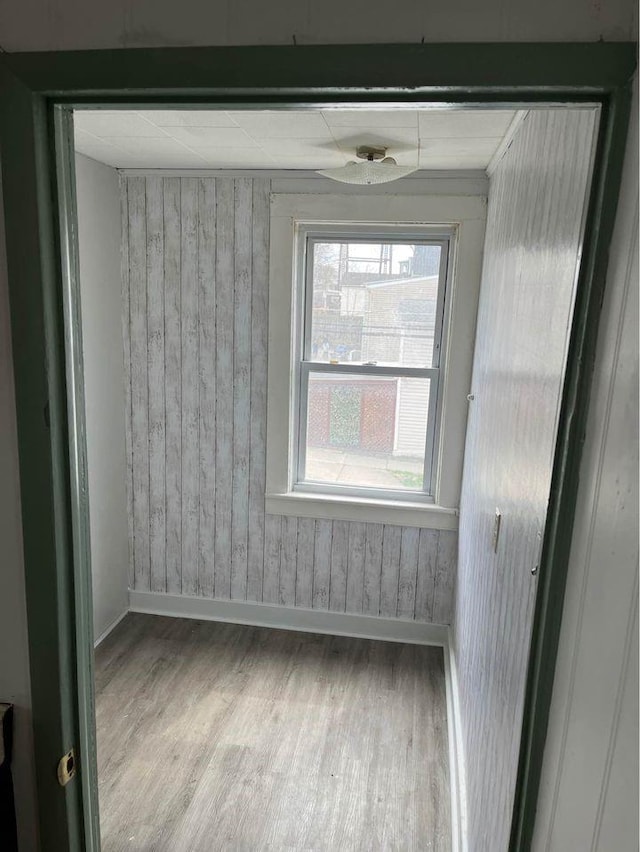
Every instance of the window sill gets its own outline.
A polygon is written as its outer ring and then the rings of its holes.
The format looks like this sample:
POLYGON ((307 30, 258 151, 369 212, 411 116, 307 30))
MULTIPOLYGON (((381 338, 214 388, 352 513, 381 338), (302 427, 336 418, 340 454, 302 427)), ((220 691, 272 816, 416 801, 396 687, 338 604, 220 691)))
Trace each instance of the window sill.
POLYGON ((369 499, 357 497, 346 497, 304 492, 287 492, 275 494, 267 494, 265 498, 265 511, 270 514, 337 520, 355 521, 390 524, 440 530, 458 530, 458 510, 417 502, 402 502, 380 499, 369 499))

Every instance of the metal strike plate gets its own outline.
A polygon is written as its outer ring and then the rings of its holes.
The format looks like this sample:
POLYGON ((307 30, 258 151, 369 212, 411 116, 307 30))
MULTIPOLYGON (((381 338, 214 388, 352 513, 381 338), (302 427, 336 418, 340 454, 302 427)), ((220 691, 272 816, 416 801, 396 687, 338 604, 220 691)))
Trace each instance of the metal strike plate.
POLYGON ((492 539, 492 547, 495 553, 497 553, 500 533, 501 523, 502 516, 500 510, 496 507, 492 539))
POLYGON ((542 540, 542 531, 537 531, 538 556, 536 562, 531 570, 531 574, 534 576, 537 576, 540 565, 541 560, 542 540))
POLYGON ((61 758, 58 764, 57 773, 58 781, 61 786, 65 786, 76 775, 76 767, 75 752, 73 748, 61 758))

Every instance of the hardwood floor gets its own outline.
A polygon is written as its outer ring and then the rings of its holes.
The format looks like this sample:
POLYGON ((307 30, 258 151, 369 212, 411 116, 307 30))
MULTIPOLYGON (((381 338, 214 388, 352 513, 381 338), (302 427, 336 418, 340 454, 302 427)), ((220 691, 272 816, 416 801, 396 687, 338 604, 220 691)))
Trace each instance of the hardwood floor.
POLYGON ((96 651, 96 692, 101 824, 103 851, 194 852, 285 850, 328 852, 336 850, 425 850, 443 852, 450 849, 450 804, 444 669, 442 649, 137 614, 129 614, 96 651))

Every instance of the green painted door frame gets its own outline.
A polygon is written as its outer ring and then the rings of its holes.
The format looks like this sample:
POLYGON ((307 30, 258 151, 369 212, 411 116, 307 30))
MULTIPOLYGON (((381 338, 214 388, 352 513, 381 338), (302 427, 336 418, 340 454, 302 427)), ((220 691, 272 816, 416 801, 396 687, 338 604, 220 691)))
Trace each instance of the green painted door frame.
POLYGON ((25 568, 40 831, 43 850, 98 850, 94 780, 87 774, 83 751, 91 750, 92 696, 87 682, 90 650, 83 642, 91 622, 86 548, 80 515, 85 497, 74 393, 78 390, 71 357, 77 346, 69 329, 69 290, 74 278, 72 215, 67 206, 73 190, 73 175, 54 137, 64 138, 65 106, 188 104, 285 107, 341 103, 439 103, 446 104, 599 103, 603 108, 574 317, 538 589, 519 770, 510 847, 513 852, 530 849, 551 696, 598 325, 621 174, 630 103, 630 84, 636 63, 635 43, 601 44, 466 44, 145 49, 2 55, 0 65, 0 140, 18 425, 25 568), (55 778, 58 760, 72 745, 79 751, 80 775, 62 789, 55 778))

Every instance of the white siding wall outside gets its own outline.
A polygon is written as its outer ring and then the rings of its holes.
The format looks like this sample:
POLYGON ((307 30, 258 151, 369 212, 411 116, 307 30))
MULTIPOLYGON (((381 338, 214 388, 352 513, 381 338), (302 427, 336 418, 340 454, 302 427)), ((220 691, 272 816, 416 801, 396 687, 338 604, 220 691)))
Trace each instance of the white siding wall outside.
POLYGON ((398 383, 398 416, 397 420, 395 452, 399 455, 423 458, 424 454, 430 387, 430 380, 418 379, 409 380, 401 378, 398 383))
MULTIPOLYGON (((364 310, 365 327, 375 327, 381 333, 374 337, 372 351, 367 350, 366 342, 363 348, 363 361, 375 357, 381 362, 399 363, 414 366, 431 366, 433 362, 433 344, 435 329, 435 315, 439 278, 435 276, 396 281, 387 285, 379 284, 368 288, 364 310), (433 319, 412 327, 399 313, 403 302, 408 305, 415 300, 422 302, 426 300, 433 302, 433 319)), ((430 383, 426 380, 399 378, 397 390, 397 413, 394 437, 394 453, 400 456, 406 456, 423 459, 425 450, 430 383)))

